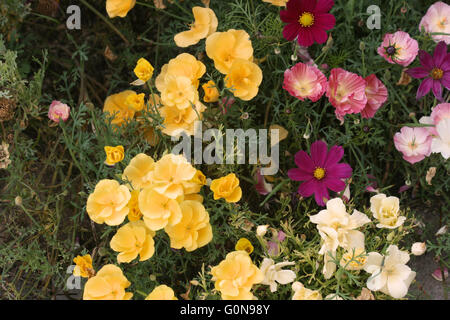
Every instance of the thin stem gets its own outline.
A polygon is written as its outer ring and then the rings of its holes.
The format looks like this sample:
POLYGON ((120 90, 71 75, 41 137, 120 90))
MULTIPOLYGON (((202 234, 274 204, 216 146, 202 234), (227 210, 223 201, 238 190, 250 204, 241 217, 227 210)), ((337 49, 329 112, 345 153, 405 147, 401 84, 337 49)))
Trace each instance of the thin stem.
POLYGON ((128 46, 129 42, 127 39, 114 25, 103 15, 92 6, 84 0, 79 0, 94 13, 104 21, 113 31, 117 33, 117 35, 121 37, 128 46))
POLYGON ((192 22, 191 19, 188 19, 182 16, 179 16, 171 13, 166 10, 162 10, 157 8, 153 5, 150 4, 137 1, 136 0, 136 4, 154 9, 155 9, 159 12, 157 13, 161 12, 173 18, 184 21, 185 22, 191 23, 192 22))

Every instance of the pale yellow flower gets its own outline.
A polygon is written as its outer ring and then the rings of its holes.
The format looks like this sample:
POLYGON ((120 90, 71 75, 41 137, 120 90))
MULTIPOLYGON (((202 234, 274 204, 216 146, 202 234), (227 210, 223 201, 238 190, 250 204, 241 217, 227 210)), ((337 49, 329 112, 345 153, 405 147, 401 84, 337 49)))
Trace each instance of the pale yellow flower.
POLYGON ((143 215, 144 221, 148 228, 155 231, 165 228, 168 225, 174 225, 180 222, 182 215, 180 206, 177 200, 171 199, 157 192, 151 187, 147 187, 141 191, 139 198, 139 207, 143 215))
POLYGON ((224 198, 228 202, 232 203, 237 202, 241 199, 242 195, 242 190, 239 186, 239 180, 234 173, 233 173, 221 178, 213 180, 209 188, 214 192, 214 200, 219 200, 217 199, 224 198))
POLYGON ((211 269, 212 281, 215 281, 215 289, 219 291, 223 300, 252 300, 254 297, 251 291, 253 285, 262 282, 264 278, 264 276, 260 269, 255 265, 254 265, 247 252, 243 251, 235 251, 228 254, 225 259, 216 266, 211 269))
POLYGON ((197 170, 195 175, 194 176, 189 182, 184 185, 184 189, 185 195, 195 194, 200 192, 201 188, 205 185, 206 185, 206 178, 204 174, 199 170, 197 170))
POLYGON ((400 251, 396 245, 390 245, 387 250, 387 254, 384 256, 376 252, 370 252, 364 270, 373 275, 367 280, 367 288, 373 291, 380 291, 397 299, 403 298, 407 293, 410 285, 417 273, 413 271, 405 264, 409 261, 409 254, 405 251, 400 251))
POLYGON ((109 166, 112 166, 119 162, 121 162, 124 158, 124 149, 122 145, 114 147, 110 146, 105 146, 104 149, 106 156, 105 164, 109 166))
POLYGON ((179 33, 174 37, 175 44, 179 47, 187 47, 193 45, 197 43, 202 39, 213 33, 217 30, 218 22, 217 18, 213 10, 199 6, 191 8, 194 16, 195 22, 190 26, 190 30, 179 33))
POLYGON ((155 84, 159 92, 164 92, 167 86, 166 81, 167 76, 170 75, 177 77, 185 77, 189 78, 196 89, 198 88, 200 79, 206 71, 206 66, 202 62, 197 60, 193 55, 186 53, 182 53, 175 58, 170 60, 168 64, 166 64, 162 67, 161 72, 157 77, 155 81, 155 84))
POLYGON ((103 112, 108 113, 110 117, 114 117, 111 122, 114 125, 121 126, 127 121, 133 119, 136 111, 132 108, 129 107, 126 101, 129 95, 135 94, 137 93, 131 90, 127 90, 122 92, 108 96, 104 104, 103 112))
POLYGON ((202 85, 202 87, 205 93, 203 100, 207 103, 217 102, 219 99, 220 94, 218 90, 214 81, 211 80, 206 83, 202 85))
POLYGON ((87 278, 91 277, 96 274, 95 273, 92 263, 92 258, 88 253, 87 255, 81 256, 77 256, 77 257, 73 259, 73 261, 76 265, 73 271, 73 275, 75 276, 79 276, 87 278))
POLYGON ((292 282, 295 280, 296 276, 295 272, 291 270, 282 270, 283 267, 295 265, 295 263, 286 261, 275 264, 274 260, 269 258, 264 258, 262 263, 260 267, 261 272, 264 274, 264 279, 261 283, 265 285, 269 285, 272 293, 277 291, 278 284, 287 284, 292 282))
POLYGON ((343 267, 348 270, 359 270, 363 269, 367 261, 367 254, 366 254, 364 249, 362 248, 356 248, 350 250, 345 253, 341 259, 340 264, 343 267))
POLYGON ((313 290, 306 288, 305 288, 303 284, 299 282, 294 282, 292 286, 294 293, 292 300, 322 300, 322 296, 319 291, 313 290))
POLYGON ((209 36, 206 41, 206 52, 209 58, 211 58, 214 62, 216 69, 223 74, 228 74, 234 61, 237 59, 241 59, 249 61, 253 61, 253 48, 247 31, 231 29, 225 32, 216 32, 209 36))
POLYGON ((155 250, 153 236, 154 238, 155 233, 146 227, 145 223, 141 220, 139 221, 130 222, 119 228, 116 234, 111 238, 110 245, 114 251, 119 252, 117 259, 118 263, 128 263, 135 259, 139 254, 140 258, 139 261, 144 261, 153 256, 155 250))
POLYGON ((108 225, 113 226, 120 225, 125 219, 129 211, 127 205, 131 197, 131 193, 127 187, 119 184, 116 180, 103 179, 97 184, 93 193, 89 195, 86 208, 89 217, 95 222, 101 224, 105 223, 108 225))
POLYGON ((174 291, 169 287, 165 285, 161 285, 157 287, 144 299, 147 300, 178 300, 175 296, 174 291))
POLYGON ((142 213, 139 208, 139 204, 138 199, 140 194, 140 190, 132 190, 131 192, 131 196, 130 200, 127 205, 129 209, 128 218, 129 221, 131 222, 140 220, 142 216, 142 213))
POLYGON ((273 5, 281 7, 286 6, 286 3, 290 0, 263 0, 263 2, 270 3, 273 5))
POLYGON ((146 82, 152 78, 154 70, 153 66, 144 58, 140 58, 138 61, 134 71, 135 74, 141 81, 146 82))
POLYGON ((160 160, 155 163, 154 169, 150 174, 150 179, 153 185, 153 189, 157 192, 164 195, 169 198, 174 199, 184 195, 184 185, 189 183, 196 173, 197 170, 189 163, 183 155, 165 154, 160 160))
POLYGON ((177 107, 178 109, 182 109, 191 108, 191 105, 195 105, 199 98, 198 96, 198 92, 196 88, 188 77, 180 76, 175 76, 170 74, 166 76, 165 89, 161 93, 161 100, 163 105, 171 107, 177 107))
POLYGON ((262 72, 258 65, 250 61, 241 59, 236 59, 231 66, 229 72, 225 78, 225 86, 232 92, 234 96, 240 98, 241 100, 248 101, 254 98, 257 94, 261 83, 263 78, 262 72))
POLYGON ((370 199, 371 205, 371 210, 374 216, 379 222, 376 226, 379 228, 383 228, 394 229, 400 226, 405 222, 406 218, 405 216, 401 216, 399 198, 391 196, 387 198, 385 194, 377 194, 370 199))
POLYGON ((139 190, 146 187, 151 186, 151 173, 154 168, 154 160, 149 156, 145 154, 141 153, 134 157, 130 162, 123 172, 122 179, 130 182, 133 188, 139 190))
POLYGON ((212 228, 209 222, 209 215, 202 204, 197 201, 188 200, 181 202, 180 206, 182 214, 182 217, 178 224, 174 225, 169 225, 164 229, 170 238, 171 247, 177 249, 185 248, 188 252, 193 251, 208 244, 213 239, 212 228))
POLYGON ((125 17, 131 9, 135 6, 136 2, 136 0, 106 0, 106 10, 110 18, 119 17, 125 17))
POLYGON ((122 270, 116 266, 111 264, 103 266, 97 273, 96 276, 90 278, 85 284, 83 296, 83 300, 128 300, 132 298, 133 294, 130 292, 125 292, 125 289, 129 287, 131 284, 123 274, 122 270))
POLYGON ((164 134, 171 136, 178 136, 182 133, 189 135, 194 135, 195 131, 195 122, 202 120, 202 114, 206 108, 201 102, 197 102, 195 108, 188 108, 181 110, 176 107, 172 107, 164 106, 159 109, 161 115, 164 119, 163 125, 165 126, 161 129, 164 134))

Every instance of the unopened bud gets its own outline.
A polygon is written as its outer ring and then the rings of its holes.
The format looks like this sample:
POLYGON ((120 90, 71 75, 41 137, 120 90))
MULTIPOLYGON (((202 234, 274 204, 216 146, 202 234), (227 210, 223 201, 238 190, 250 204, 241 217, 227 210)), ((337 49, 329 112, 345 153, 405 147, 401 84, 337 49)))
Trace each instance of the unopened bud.
POLYGON ((412 245, 411 252, 413 255, 418 256, 423 255, 426 251, 426 243, 424 242, 417 242, 412 245))

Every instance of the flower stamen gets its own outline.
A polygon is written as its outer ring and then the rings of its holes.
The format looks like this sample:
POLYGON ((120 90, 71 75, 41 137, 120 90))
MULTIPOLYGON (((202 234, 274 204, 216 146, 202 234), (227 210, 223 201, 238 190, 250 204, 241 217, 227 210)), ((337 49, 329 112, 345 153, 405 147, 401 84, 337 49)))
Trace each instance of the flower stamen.
POLYGON ((302 27, 311 27, 314 23, 314 16, 312 13, 308 12, 303 12, 299 19, 299 23, 300 23, 302 27))
POLYGON ((320 167, 316 167, 316 169, 315 169, 313 174, 316 179, 319 180, 323 179, 325 177, 325 173, 326 173, 325 169, 324 169, 320 167))
POLYGON ((431 77, 435 80, 439 80, 443 78, 444 72, 442 69, 438 68, 433 68, 431 72, 431 77))

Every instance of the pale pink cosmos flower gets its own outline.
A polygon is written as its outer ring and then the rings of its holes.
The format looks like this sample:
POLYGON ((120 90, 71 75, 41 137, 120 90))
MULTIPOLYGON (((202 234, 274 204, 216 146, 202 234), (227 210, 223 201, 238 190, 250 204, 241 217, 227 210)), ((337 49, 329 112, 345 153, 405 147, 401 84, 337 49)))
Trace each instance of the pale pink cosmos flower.
MULTIPOLYGON (((430 6, 427 12, 420 22, 419 28, 420 32, 423 28, 427 33, 445 33, 450 34, 450 6, 443 2, 439 1, 430 6)), ((432 35, 433 40, 436 42, 445 41, 448 46, 450 43, 450 35, 432 35)))
POLYGON ((395 134, 394 139, 394 143, 397 150, 403 154, 403 159, 412 164, 416 163, 423 160, 426 157, 430 156, 431 152, 431 146, 432 136, 430 136, 429 132, 426 128, 420 127, 410 128, 412 127, 403 127, 399 132, 395 134))
POLYGON ((419 47, 418 42, 414 39, 410 37, 408 33, 402 31, 398 31, 393 34, 386 34, 382 43, 377 51, 385 60, 392 64, 398 64, 406 67, 412 63, 415 59, 419 51, 419 47))
POLYGON ((360 113, 366 106, 368 100, 365 92, 366 82, 363 78, 354 73, 349 72, 340 68, 331 69, 326 95, 329 99, 330 103, 336 108, 335 113, 338 119, 342 121, 344 116, 347 114, 360 113))
POLYGON ((289 92, 293 96, 303 101, 305 99, 309 99, 314 102, 318 101, 326 91, 327 85, 327 80, 324 74, 316 67, 301 63, 297 63, 293 68, 285 70, 283 88, 289 92))
POLYGON ((450 118, 450 103, 441 103, 434 107, 430 116, 434 124, 437 125, 443 120, 449 118, 450 118))
POLYGON ((375 114, 378 109, 386 102, 388 97, 388 93, 387 89, 383 83, 377 78, 375 74, 373 74, 365 78, 366 82, 366 86, 365 91, 368 101, 365 107, 361 112, 362 118, 372 118, 375 114))
POLYGON ((61 120, 65 121, 68 119, 70 112, 70 107, 67 105, 59 101, 54 100, 49 107, 48 116, 51 120, 58 123, 61 120))

